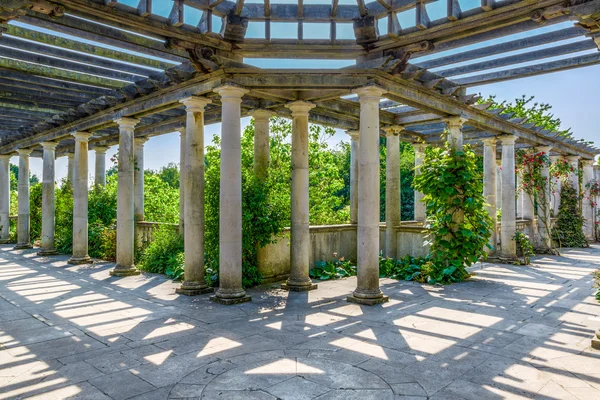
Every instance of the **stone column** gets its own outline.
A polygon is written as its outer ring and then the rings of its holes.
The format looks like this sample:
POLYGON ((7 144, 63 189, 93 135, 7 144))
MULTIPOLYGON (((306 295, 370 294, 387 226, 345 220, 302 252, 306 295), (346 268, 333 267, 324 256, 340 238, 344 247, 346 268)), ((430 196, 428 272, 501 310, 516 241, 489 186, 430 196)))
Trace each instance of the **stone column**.
POLYGON ((252 115, 254 119, 255 132, 254 135, 254 171, 257 177, 262 179, 266 179, 268 172, 270 156, 270 135, 269 126, 270 118, 272 114, 271 111, 261 109, 253 111, 252 115))
MULTIPOLYGON (((552 196, 550 170, 548 164, 544 164, 541 170, 541 176, 545 178, 546 180, 545 196, 539 195, 537 199, 538 209, 537 207, 538 215, 538 220, 539 244, 543 249, 548 250, 552 249, 551 230, 550 220, 551 216, 552 205, 551 198, 552 196)), ((537 151, 543 155, 549 156, 551 150, 551 146, 539 146, 537 151)))
MULTIPOLYGON (((600 216, 597 214, 600 210, 600 194, 595 199, 596 206, 593 211, 594 221, 594 231, 596 240, 600 239, 600 216)), ((594 169, 595 177, 596 182, 600 183, 600 159, 598 159, 594 165, 594 169)))
POLYGON ((30 240, 30 192, 29 169, 29 157, 33 149, 18 149, 19 159, 18 190, 18 214, 17 237, 17 243, 14 249, 28 249, 32 248, 30 240))
POLYGON ((0 155, 0 244, 4 244, 9 242, 10 222, 10 161, 11 155, 0 155))
POLYGON ((568 161, 574 169, 574 172, 569 175, 568 180, 575 189, 578 196, 580 194, 579 179, 578 171, 579 167, 579 158, 581 157, 572 155, 570 156, 566 156, 568 161))
POLYGON ((347 300, 351 302, 368 305, 373 305, 388 301, 388 297, 384 296, 379 286, 379 235, 380 195, 379 172, 380 167, 379 156, 379 105, 381 97, 386 91, 376 86, 367 86, 354 90, 354 93, 358 95, 360 104, 360 137, 358 221, 357 234, 357 287, 347 300))
POLYGON ((106 184, 106 153, 109 147, 97 146, 94 148, 95 152, 95 185, 103 188, 106 184))
MULTIPOLYGON (((560 206, 560 195, 562 183, 562 178, 552 178, 551 199, 551 208, 552 216, 555 217, 558 215, 558 211, 560 206)), ((550 160, 553 165, 563 158, 562 154, 557 156, 550 156, 550 160)))
POLYGON ((308 121, 309 111, 316 105, 302 101, 297 101, 286 105, 292 112, 293 125, 292 132, 292 162, 291 185, 291 229, 290 252, 290 277, 282 288, 294 291, 305 291, 314 289, 318 286, 313 284, 309 276, 310 235, 309 228, 309 164, 308 149, 309 125, 308 121))
POLYGON ((115 268, 111 271, 111 275, 120 277, 140 274, 140 271, 135 268, 134 261, 134 198, 133 194, 134 190, 134 129, 139 120, 132 118, 121 118, 115 121, 119 128, 118 184, 117 205, 117 245, 116 264, 115 268))
POLYGON ((74 154, 72 153, 67 153, 68 162, 67 167, 68 171, 67 172, 67 181, 71 183, 72 184, 73 183, 74 169, 74 154))
MULTIPOLYGON (((516 206, 516 215, 517 219, 523 219, 523 211, 524 199, 525 195, 522 190, 518 190, 516 193, 516 200, 515 198, 516 206)), ((518 187, 520 183, 519 177, 517 173, 515 171, 515 186, 518 187)))
POLYGON ((405 128, 401 126, 393 126, 385 129, 386 133, 386 236, 385 249, 387 257, 396 259, 397 255, 397 235, 396 227, 400 225, 401 219, 401 184, 400 167, 399 134, 405 128))
POLYGON ((134 216, 136 221, 144 221, 144 145, 148 139, 146 138, 134 138, 134 216))
POLYGON ((584 219, 584 224, 583 229, 586 239, 590 241, 594 239, 594 218, 593 211, 594 209, 593 204, 595 199, 589 194, 589 190, 586 186, 594 181, 594 160, 585 159, 581 161, 583 169, 583 188, 585 195, 582 201, 582 215, 584 219))
MULTIPOLYGON (((418 221, 425 221, 426 217, 426 207, 422 200, 424 196, 423 193, 414 190, 414 219, 418 221)), ((418 176, 423 160, 425 148, 428 146, 426 144, 418 143, 414 143, 413 146, 415 150, 415 170, 414 175, 418 176)))
POLYGON ((214 290, 209 287, 205 280, 204 265, 204 138, 204 110, 206 105, 210 103, 209 99, 198 97, 189 97, 179 101, 186 106, 186 133, 181 136, 186 138, 184 162, 182 170, 185 170, 185 181, 180 181, 180 185, 184 187, 183 191, 185 198, 184 218, 185 222, 184 239, 185 265, 184 264, 185 279, 180 288, 175 291, 180 294, 191 296, 212 292, 214 290))
POLYGON ((55 230, 55 150, 58 143, 54 142, 41 142, 43 149, 43 168, 42 191, 42 219, 41 248, 37 255, 44 256, 55 255, 57 252, 54 246, 55 230))
POLYGON ((219 256, 220 260, 219 273, 219 288, 211 300, 226 305, 250 301, 251 297, 247 296, 242 286, 242 209, 241 186, 241 104, 243 95, 249 90, 230 85, 226 85, 214 90, 221 96, 222 108, 221 163, 220 175, 219 256))
POLYGON ((179 181, 179 230, 180 234, 184 235, 184 231, 185 219, 184 217, 185 213, 185 198, 186 166, 186 161, 185 161, 187 149, 186 146, 186 129, 185 127, 178 130, 180 134, 180 157, 179 170, 180 174, 179 181))
POLYGON ((347 131, 346 133, 350 136, 351 140, 350 147, 351 152, 350 169, 350 224, 357 224, 358 220, 358 184, 359 176, 358 178, 359 168, 359 131, 347 131))
POLYGON ((515 192, 515 146, 516 137, 512 135, 501 135, 499 138, 502 144, 502 207, 501 230, 501 253, 502 257, 510 259, 516 259, 516 243, 513 239, 516 231, 516 215, 515 192))
POLYGON ((463 137, 462 128, 467 119, 457 116, 445 118, 444 122, 446 123, 448 133, 447 140, 452 148, 457 151, 463 151, 463 137))
POLYGON ((483 150, 483 166, 484 178, 483 194, 486 200, 488 214, 492 219, 492 232, 489 243, 494 249, 487 249, 489 253, 495 253, 497 246, 497 231, 496 227, 497 223, 497 214, 496 197, 497 193, 496 170, 496 149, 497 137, 483 139, 482 141, 484 145, 483 150))
POLYGON ((90 263, 91 259, 88 254, 88 141, 92 134, 87 132, 77 132, 73 134, 75 141, 75 152, 74 156, 73 185, 74 206, 73 213, 73 254, 67 263, 76 265, 90 263))
POLYGON ((502 209, 502 159, 497 159, 496 162, 496 178, 497 182, 496 199, 496 203, 497 209, 502 209))

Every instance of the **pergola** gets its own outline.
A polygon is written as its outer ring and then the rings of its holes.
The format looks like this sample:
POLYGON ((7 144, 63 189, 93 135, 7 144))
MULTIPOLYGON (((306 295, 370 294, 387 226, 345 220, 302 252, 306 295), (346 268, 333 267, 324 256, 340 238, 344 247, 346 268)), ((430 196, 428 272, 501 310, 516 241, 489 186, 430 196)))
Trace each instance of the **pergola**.
MULTIPOLYGON (((399 169, 398 140, 414 142, 419 164, 424 144, 439 144, 445 131, 454 146, 484 143, 485 186, 491 214, 496 220, 496 201, 502 199, 501 256, 512 259, 517 252, 512 238, 516 227, 514 148, 534 147, 584 166, 584 185, 594 179, 593 160, 600 150, 584 141, 550 132, 526 120, 479 102, 478 95, 467 94, 468 87, 597 64, 600 58, 600 0, 481 1, 468 9, 462 0, 434 1, 378 0, 374 2, 333 0, 330 4, 299 0, 293 4, 213 0, 174 0, 168 17, 152 13, 161 2, 92 0, 5 0, 0 7, 0 22, 4 22, 0 39, 0 221, 3 239, 8 238, 9 198, 9 157, 17 151, 20 157, 18 247, 29 247, 29 156, 44 156, 42 254, 54 253, 54 161, 57 156, 74 154, 69 172, 75 189, 73 263, 89 262, 87 251, 87 150, 96 149, 96 183, 104 184, 106 146, 119 145, 118 239, 116 276, 140 273, 133 266, 135 220, 143 220, 143 144, 148 138, 178 130, 182 133, 182 227, 185 239, 186 279, 179 292, 192 295, 210 291, 204 279, 203 256, 204 124, 222 122, 220 246, 220 287, 213 300, 226 304, 249 300, 241 286, 241 203, 240 118, 252 114, 256 120, 255 167, 258 174, 268 169, 269 116, 278 115, 292 119, 292 198, 290 290, 308 290, 314 287, 308 276, 308 122, 346 129, 352 138, 351 221, 358 224, 358 288, 349 300, 370 305, 385 301, 378 284, 379 219, 379 135, 387 135, 388 179, 386 252, 393 257, 394 226, 400 224, 399 169), (336 69, 263 69, 244 63, 248 58, 354 59, 354 65, 336 69), (294 39, 278 39, 270 33, 281 26, 298 31, 294 39), (329 38, 308 39, 317 25, 329 24, 329 38), (497 200, 497 153, 502 159, 502 191, 497 200), (473 49, 469 46, 507 37, 502 42, 473 49), (354 38, 343 38, 338 34, 351 24, 354 38), (574 21, 574 25, 549 31, 548 26, 574 21), (428 17, 440 8, 446 12, 438 20, 428 17), (509 36, 524 32, 531 34, 517 40, 509 36), (414 13, 413 24, 399 23, 414 13), (198 13, 194 26, 186 22, 198 13)), ((415 218, 422 221, 426 217, 417 192, 415 218)), ((523 217, 534 219, 533 204, 523 205, 523 217)), ((585 203, 583 214, 591 222, 592 204, 585 203)))

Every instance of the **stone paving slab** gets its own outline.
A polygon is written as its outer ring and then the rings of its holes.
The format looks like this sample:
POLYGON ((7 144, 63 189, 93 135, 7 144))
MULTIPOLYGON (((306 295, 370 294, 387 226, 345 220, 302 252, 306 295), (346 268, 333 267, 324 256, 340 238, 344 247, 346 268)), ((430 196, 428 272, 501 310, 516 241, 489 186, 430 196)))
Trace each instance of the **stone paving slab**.
POLYGON ((481 263, 471 268, 475 275, 470 281, 445 287, 382 279, 381 286, 391 302, 372 307, 349 304, 345 299, 356 286, 356 278, 320 283, 318 290, 294 294, 270 285, 248 291, 254 301, 230 307, 211 303, 208 296, 188 297, 174 293, 179 284, 154 273, 117 279, 108 274, 113 265, 105 262, 79 266, 67 265, 68 256, 38 257, 33 250, 14 251, 10 246, 0 246, 0 399, 175 399, 344 399, 476 400, 497 399, 600 399, 600 351, 591 349, 590 340, 600 325, 600 304, 594 299, 593 273, 600 265, 600 244, 587 249, 564 249, 559 256, 536 256, 531 267, 481 263))

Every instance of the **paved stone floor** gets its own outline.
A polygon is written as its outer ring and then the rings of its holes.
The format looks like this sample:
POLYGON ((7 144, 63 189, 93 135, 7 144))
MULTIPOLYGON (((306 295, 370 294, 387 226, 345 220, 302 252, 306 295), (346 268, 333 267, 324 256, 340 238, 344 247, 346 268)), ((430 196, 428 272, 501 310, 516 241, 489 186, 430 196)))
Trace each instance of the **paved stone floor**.
POLYGON ((474 267, 475 279, 443 288, 382 279, 383 289, 391 301, 383 306, 363 307, 344 301, 355 285, 355 279, 319 283, 318 291, 290 294, 271 287, 249 291, 254 302, 228 307, 210 303, 207 296, 188 298, 174 294, 175 284, 158 275, 148 274, 136 277, 118 278, 109 277, 110 264, 100 263, 90 266, 67 266, 67 257, 39 258, 33 250, 15 251, 0 245, 0 399, 16 398, 63 399, 168 399, 191 398, 214 399, 427 399, 600 399, 600 352, 588 347, 595 329, 600 327, 600 305, 594 300, 592 273, 600 264, 600 245, 589 249, 565 250, 560 257, 538 257, 530 267, 485 264, 474 267))

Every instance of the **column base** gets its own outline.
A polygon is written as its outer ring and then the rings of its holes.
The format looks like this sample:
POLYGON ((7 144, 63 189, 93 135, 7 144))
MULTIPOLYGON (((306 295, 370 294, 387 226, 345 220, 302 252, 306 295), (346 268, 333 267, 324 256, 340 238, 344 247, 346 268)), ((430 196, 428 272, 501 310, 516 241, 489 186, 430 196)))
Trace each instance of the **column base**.
POLYGON ((13 249, 15 250, 28 249, 32 249, 33 247, 33 245, 29 244, 16 244, 13 249))
POLYGON ((10 243, 10 239, 0 239, 0 244, 8 244, 10 243))
POLYGON ((214 288, 206 286, 199 285, 195 286, 192 285, 186 286, 184 281, 181 287, 176 289, 176 293, 187 296, 195 296, 214 292, 214 288))
POLYGON ((218 295, 214 295, 209 297, 210 301, 220 304, 225 305, 230 305, 239 304, 252 301, 251 300, 251 296, 245 295, 241 297, 235 298, 224 298, 218 296, 218 295))
POLYGON ((348 302, 362 305, 366 305, 371 306, 388 302, 390 297, 382 295, 381 297, 377 298, 367 298, 357 297, 353 295, 347 297, 348 302))
POLYGON ((286 282, 281 285, 281 289, 289 291, 298 292, 302 292, 314 290, 318 288, 318 285, 316 284, 311 283, 307 285, 297 285, 291 284, 286 282))
POLYGON ((489 255, 487 259, 482 261, 489 263, 511 264, 521 264, 521 260, 518 257, 514 256, 508 256, 496 254, 497 255, 489 255))
POLYGON ((123 277, 140 275, 142 273, 138 269, 134 267, 124 268, 119 268, 118 266, 109 272, 111 276, 119 277, 123 277))
POLYGON ((42 249, 36 254, 39 256, 52 256, 60 254, 54 249, 42 249))
POLYGON ((75 265, 92 264, 93 262, 93 260, 88 256, 84 256, 86 257, 72 257, 68 260, 68 264, 75 265))

